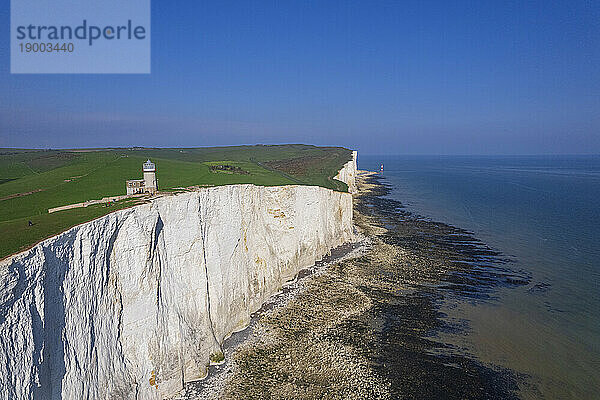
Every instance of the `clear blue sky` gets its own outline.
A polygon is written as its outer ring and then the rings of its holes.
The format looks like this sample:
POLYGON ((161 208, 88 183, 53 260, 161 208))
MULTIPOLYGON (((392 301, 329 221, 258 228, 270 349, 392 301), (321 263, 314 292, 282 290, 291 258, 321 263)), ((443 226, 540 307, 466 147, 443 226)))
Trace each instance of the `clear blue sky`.
POLYGON ((152 73, 148 75, 9 75, 9 1, 0 0, 0 147, 195 146, 264 143, 304 143, 341 145, 376 154, 501 154, 600 153, 600 1, 362 1, 152 1, 152 73))

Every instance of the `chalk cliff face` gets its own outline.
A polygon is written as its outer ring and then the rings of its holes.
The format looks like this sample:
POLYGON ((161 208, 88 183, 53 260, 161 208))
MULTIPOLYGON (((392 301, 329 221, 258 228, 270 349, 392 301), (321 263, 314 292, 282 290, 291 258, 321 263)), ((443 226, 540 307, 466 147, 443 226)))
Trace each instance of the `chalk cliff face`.
MULTIPOLYGON (((201 378, 206 374, 210 356, 220 353, 220 345, 227 335, 248 325, 251 313, 301 269, 313 264, 330 250, 352 238, 352 195, 322 188, 301 186, 261 187, 250 185, 233 185, 205 189, 155 199, 150 203, 119 211, 73 228, 0 263, 0 399, 158 399, 177 392, 184 382, 201 378)), ((341 179, 349 179, 355 175, 351 165, 341 179)))
POLYGON ((352 151, 352 160, 346 163, 343 167, 334 178, 343 182, 348 185, 348 191, 351 193, 356 193, 357 189, 356 183, 357 163, 357 151, 352 151))

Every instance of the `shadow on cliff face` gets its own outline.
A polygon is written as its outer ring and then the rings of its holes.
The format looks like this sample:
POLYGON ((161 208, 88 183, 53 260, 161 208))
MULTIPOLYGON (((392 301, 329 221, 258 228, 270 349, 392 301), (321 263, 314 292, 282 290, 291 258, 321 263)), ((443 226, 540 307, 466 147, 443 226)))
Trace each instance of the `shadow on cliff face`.
POLYGON ((439 310, 444 301, 490 301, 499 287, 526 284, 529 277, 510 269, 510 261, 480 242, 469 232, 447 225, 426 220, 405 211, 400 203, 386 197, 390 189, 373 177, 363 183, 363 194, 355 200, 356 224, 371 237, 371 244, 363 256, 335 264, 309 280, 304 290, 288 303, 263 316, 255 326, 251 339, 234 353, 232 371, 219 398, 246 398, 361 399, 365 398, 392 399, 517 399, 518 378, 510 371, 484 365, 464 351, 436 337, 437 333, 451 331, 459 334, 465 327, 451 324, 439 310))
POLYGON ((34 344, 34 368, 36 368, 39 381, 39 387, 34 382, 34 399, 62 399, 62 382, 66 372, 63 333, 65 326, 65 307, 63 299, 63 283, 67 272, 68 264, 56 256, 55 252, 44 249, 45 262, 48 267, 43 276, 43 299, 44 321, 35 307, 31 306, 34 344))

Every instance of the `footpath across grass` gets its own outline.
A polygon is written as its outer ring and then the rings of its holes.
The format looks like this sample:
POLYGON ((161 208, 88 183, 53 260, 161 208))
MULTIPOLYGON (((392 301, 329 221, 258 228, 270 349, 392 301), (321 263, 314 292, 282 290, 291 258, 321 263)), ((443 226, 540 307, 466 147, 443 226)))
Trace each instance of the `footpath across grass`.
POLYGON ((108 207, 100 205, 74 209, 48 214, 47 209, 59 206, 125 194, 125 180, 142 178, 141 165, 150 158, 157 165, 157 178, 160 191, 173 191, 183 187, 198 186, 211 186, 247 183, 268 186, 292 184, 318 185, 340 191, 348 191, 345 184, 332 178, 351 157, 351 152, 345 148, 301 145, 289 145, 267 146, 259 145, 206 148, 138 148, 63 150, 42 150, 0 149, 0 259, 25 249, 39 241, 64 231, 71 227, 133 204, 133 200, 123 200, 108 207))

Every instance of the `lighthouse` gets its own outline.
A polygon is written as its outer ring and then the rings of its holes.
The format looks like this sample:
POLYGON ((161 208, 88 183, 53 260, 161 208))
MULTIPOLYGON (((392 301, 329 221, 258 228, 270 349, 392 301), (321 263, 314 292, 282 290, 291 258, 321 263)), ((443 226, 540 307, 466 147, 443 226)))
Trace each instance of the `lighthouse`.
POLYGON ((127 195, 133 195, 147 193, 154 194, 157 192, 158 188, 156 176, 156 166, 149 159, 143 163, 143 179, 134 179, 126 181, 126 187, 127 195))
POLYGON ((145 191, 152 194, 156 193, 157 189, 156 170, 155 164, 148 159, 143 165, 143 174, 145 191))

